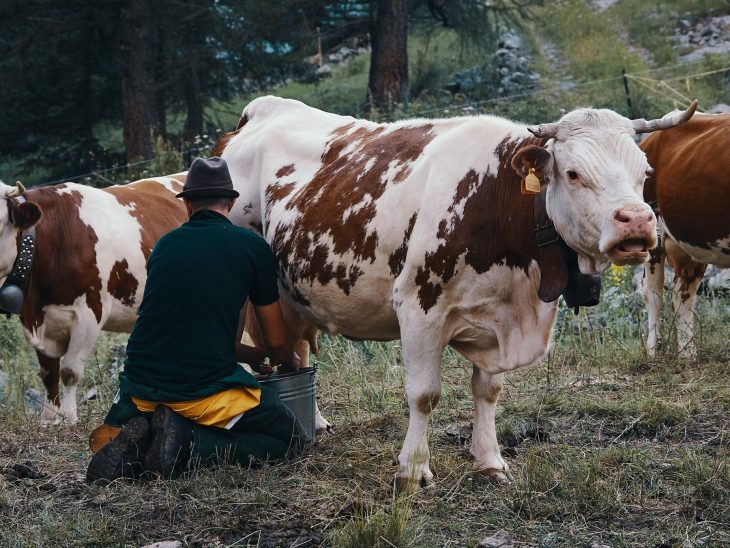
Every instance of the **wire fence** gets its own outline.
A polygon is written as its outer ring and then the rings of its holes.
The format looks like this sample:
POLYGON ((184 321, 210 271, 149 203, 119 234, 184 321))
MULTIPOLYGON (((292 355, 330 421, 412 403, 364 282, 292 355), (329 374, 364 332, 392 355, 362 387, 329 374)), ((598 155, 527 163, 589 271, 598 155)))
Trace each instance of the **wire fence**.
MULTIPOLYGON (((568 82, 559 85, 530 90, 520 93, 472 101, 453 103, 422 109, 410 109, 404 112, 410 119, 438 113, 443 114, 461 113, 466 114, 480 113, 485 107, 497 105, 517 100, 579 89, 621 81, 626 79, 650 91, 663 96, 675 106, 688 106, 692 100, 688 95, 679 91, 671 82, 684 82, 730 71, 730 66, 699 72, 660 78, 652 78, 648 76, 680 68, 688 69, 697 64, 702 63, 702 58, 695 61, 625 73, 618 76, 574 83, 568 82)), ((118 184, 106 177, 122 171, 128 172, 132 169, 137 169, 159 162, 159 156, 147 159, 123 164, 36 184, 33 187, 47 186, 93 178, 107 185, 118 184)), ((212 143, 188 148, 179 152, 185 163, 189 164, 194 154, 210 150, 212 143)), ((230 111, 226 111, 231 114, 239 115, 230 111)), ((701 107, 697 110, 703 111, 701 107)))

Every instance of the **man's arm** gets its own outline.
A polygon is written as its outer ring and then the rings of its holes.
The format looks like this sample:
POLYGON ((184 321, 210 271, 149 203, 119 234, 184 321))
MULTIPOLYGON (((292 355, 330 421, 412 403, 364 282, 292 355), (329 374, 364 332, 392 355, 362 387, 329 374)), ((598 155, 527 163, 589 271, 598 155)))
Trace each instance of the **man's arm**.
POLYGON ((254 312, 259 324, 264 345, 268 355, 272 361, 281 364, 288 369, 296 369, 300 365, 295 362, 293 347, 293 341, 284 321, 279 301, 278 300, 273 303, 268 305, 254 307, 254 312))
POLYGON ((242 343, 244 331, 246 328, 257 331, 257 333, 248 333, 255 339, 261 339, 258 325, 255 325, 255 320, 252 321, 252 325, 247 325, 247 310, 250 305, 247 300, 239 315, 239 322, 235 344, 235 355, 236 361, 250 365, 253 370, 259 373, 270 373, 273 369, 263 363, 268 357, 265 349, 255 346, 248 345, 242 343))

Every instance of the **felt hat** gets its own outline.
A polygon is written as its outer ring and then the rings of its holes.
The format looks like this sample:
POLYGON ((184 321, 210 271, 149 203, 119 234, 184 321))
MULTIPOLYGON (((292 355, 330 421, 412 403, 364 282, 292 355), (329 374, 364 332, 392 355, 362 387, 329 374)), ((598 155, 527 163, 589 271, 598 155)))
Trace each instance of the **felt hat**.
POLYGON ((219 157, 214 156, 209 158, 199 157, 194 159, 188 171, 187 177, 182 191, 175 196, 179 198, 186 198, 191 199, 207 197, 235 198, 239 196, 238 192, 234 189, 226 161, 219 157))

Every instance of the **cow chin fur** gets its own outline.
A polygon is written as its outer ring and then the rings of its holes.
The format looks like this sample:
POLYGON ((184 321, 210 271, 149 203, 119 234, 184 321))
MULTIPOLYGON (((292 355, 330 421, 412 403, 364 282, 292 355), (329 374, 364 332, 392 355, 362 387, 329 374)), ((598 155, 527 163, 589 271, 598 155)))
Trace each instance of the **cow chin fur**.
POLYGON ((611 265, 611 260, 607 257, 602 257, 599 259, 579 253, 578 254, 578 264, 581 273, 587 275, 599 275, 611 265))

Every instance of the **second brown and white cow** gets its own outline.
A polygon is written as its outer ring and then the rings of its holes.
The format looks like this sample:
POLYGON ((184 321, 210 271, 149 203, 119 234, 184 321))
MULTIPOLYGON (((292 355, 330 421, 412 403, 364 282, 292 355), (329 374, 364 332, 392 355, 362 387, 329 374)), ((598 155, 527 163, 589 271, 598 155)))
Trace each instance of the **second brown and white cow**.
POLYGON ((655 133, 641 143, 653 170, 645 185, 644 194, 646 201, 656 208, 659 218, 660 245, 652 251, 650 261, 646 264, 643 291, 648 310, 648 327, 647 350, 651 356, 655 356, 659 335, 659 322, 664 286, 664 262, 667 257, 674 274, 672 298, 677 332, 678 355, 687 359, 695 359, 696 353, 693 332, 694 311, 698 289, 708 263, 730 268, 730 114, 698 114, 685 125, 655 133))
POLYGON ((25 284, 20 318, 26 338, 36 351, 46 392, 46 399, 41 415, 41 424, 52 424, 64 419, 77 420, 76 388, 100 331, 130 331, 135 321, 146 279, 146 260, 153 246, 161 236, 188 218, 183 203, 175 198, 185 182, 185 173, 101 189, 70 183, 27 190, 0 184, 0 221, 0 279, 9 275, 13 269, 25 231, 35 227, 35 246, 31 268, 25 284), (59 378, 64 386, 63 397, 59 392, 59 378))
POLYGON ((531 127, 490 116, 432 120, 412 120, 383 124, 323 112, 292 100, 264 96, 247 105, 237 129, 224 137, 215 151, 228 161, 235 188, 241 193, 231 217, 237 224, 258 229, 272 246, 280 265, 281 283, 291 325, 298 337, 313 325, 328 332, 358 339, 385 340, 401 338, 410 416, 397 474, 402 488, 432 481, 426 423, 441 394, 440 356, 448 344, 473 362, 474 428, 471 450, 476 469, 503 481, 509 478, 508 466, 500 454, 495 428, 495 408, 505 372, 537 362, 547 351, 557 310, 557 294, 547 303, 539 297, 543 282, 550 282, 547 268, 541 271, 533 208, 537 198, 520 193, 530 174, 541 181, 547 212, 562 239, 575 251, 582 273, 599 273, 611 264, 641 264, 656 243, 655 216, 641 197, 649 165, 632 136, 685 121, 694 110, 650 122, 629 120, 609 110, 578 109, 555 123, 531 127))

